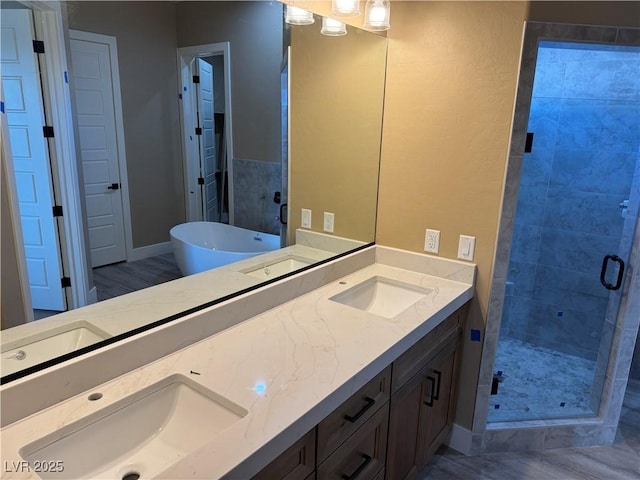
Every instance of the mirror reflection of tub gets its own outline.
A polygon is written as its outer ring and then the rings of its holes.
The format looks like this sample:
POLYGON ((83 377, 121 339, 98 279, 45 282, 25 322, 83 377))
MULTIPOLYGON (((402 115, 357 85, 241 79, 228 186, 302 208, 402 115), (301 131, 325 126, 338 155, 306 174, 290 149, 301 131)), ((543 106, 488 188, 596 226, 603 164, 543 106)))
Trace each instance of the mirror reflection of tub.
POLYGON ((280 237, 276 235, 258 232, 231 225, 215 222, 189 222, 174 226, 170 231, 172 249, 180 271, 184 276, 191 275, 239 261, 264 253, 280 249, 280 237))

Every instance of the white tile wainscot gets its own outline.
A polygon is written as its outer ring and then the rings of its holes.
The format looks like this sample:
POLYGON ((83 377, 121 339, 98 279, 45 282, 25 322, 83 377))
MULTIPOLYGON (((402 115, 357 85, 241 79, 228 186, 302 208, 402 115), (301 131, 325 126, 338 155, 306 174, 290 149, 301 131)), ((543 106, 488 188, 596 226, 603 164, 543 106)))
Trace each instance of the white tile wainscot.
MULTIPOLYGON (((246 416, 212 438, 203 446, 182 458, 153 478, 246 478, 254 474, 306 433, 343 402, 473 296, 476 267, 472 264, 374 246, 376 262, 316 288, 215 334, 128 372, 2 428, 2 457, 4 461, 20 461, 19 449, 171 375, 184 375, 247 410, 246 416), (433 290, 424 298, 389 320, 328 299, 374 276, 433 290), (88 395, 99 391, 104 397, 94 403, 87 400, 88 395)), ((286 279, 229 301, 241 307, 260 291, 267 292, 292 279, 286 279)), ((198 324, 198 317, 215 313, 216 308, 179 320, 185 330, 192 324, 198 324)), ((33 471, 3 473, 2 478, 40 478, 33 471)), ((306 277, 312 278, 314 269, 296 275, 298 286, 304 285, 306 277)), ((163 328, 140 335, 151 338, 163 335, 163 328)), ((136 349, 135 337, 126 347, 136 349)), ((336 259, 336 266, 346 259, 336 259)), ((106 353, 98 351, 92 354, 98 356, 106 353)))

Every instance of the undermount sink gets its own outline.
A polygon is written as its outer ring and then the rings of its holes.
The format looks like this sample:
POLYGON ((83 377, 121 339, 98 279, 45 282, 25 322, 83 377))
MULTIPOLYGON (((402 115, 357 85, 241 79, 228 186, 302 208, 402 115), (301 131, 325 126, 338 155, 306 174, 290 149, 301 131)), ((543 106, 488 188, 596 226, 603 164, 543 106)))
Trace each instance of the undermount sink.
POLYGON ((377 315, 387 318, 392 318, 418 302, 428 296, 432 289, 424 288, 379 276, 375 276, 352 287, 345 291, 333 296, 330 300, 377 315))
POLYGON ((109 334, 86 322, 80 321, 35 334, 25 338, 2 345, 2 374, 6 375, 46 361, 50 359, 98 342, 109 337, 109 334))
POLYGON ((314 260, 293 255, 289 255, 282 257, 280 257, 267 263, 263 263, 257 266, 242 271, 241 272, 262 280, 265 280, 277 277, 286 273, 292 272, 315 262, 314 260))
MULTIPOLYGON (((201 447, 213 437, 247 415, 247 410, 182 375, 173 375, 136 393, 21 448, 20 455, 32 465, 41 465, 54 459, 65 467, 62 472, 42 472, 38 474, 45 479, 60 479, 101 478, 131 480, 151 478, 183 457, 201 447)), ((90 395, 88 400, 100 401, 101 394, 97 392, 90 395)))

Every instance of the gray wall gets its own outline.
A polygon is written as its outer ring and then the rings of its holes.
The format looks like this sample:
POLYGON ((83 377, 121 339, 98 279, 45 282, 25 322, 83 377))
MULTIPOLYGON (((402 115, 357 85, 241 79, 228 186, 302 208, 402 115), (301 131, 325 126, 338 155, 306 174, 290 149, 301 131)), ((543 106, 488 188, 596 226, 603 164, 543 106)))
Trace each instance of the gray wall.
POLYGON ((231 59, 232 96, 234 144, 234 157, 238 159, 280 162, 280 68, 282 57, 282 4, 275 2, 261 2, 241 1, 237 2, 178 2, 177 7, 177 39, 179 47, 230 41, 231 59))
POLYGON ((117 37, 117 42, 125 136, 127 168, 134 248, 169 241, 169 228, 184 221, 184 204, 183 181, 180 147, 180 130, 177 93, 178 86, 176 56, 177 41, 176 24, 176 4, 172 2, 80 2, 67 2, 68 28, 117 37))

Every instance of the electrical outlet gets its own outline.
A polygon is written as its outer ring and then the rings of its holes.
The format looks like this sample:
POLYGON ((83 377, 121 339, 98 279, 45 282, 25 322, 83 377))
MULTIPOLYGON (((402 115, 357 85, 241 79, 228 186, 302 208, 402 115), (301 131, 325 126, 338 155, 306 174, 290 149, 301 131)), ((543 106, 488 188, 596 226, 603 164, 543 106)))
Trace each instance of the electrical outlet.
POLYGON ((424 251, 437 254, 439 250, 440 232, 439 230, 427 229, 426 228, 424 248, 424 251))
POLYGON ((305 208, 301 209, 301 227, 304 228, 311 228, 312 215, 312 211, 309 209, 303 209, 305 208))
POLYGON ((459 239, 458 258, 460 259, 472 261, 474 256, 475 246, 475 237, 471 236, 464 235, 460 235, 459 239))
POLYGON ((324 222, 323 229, 325 232, 332 233, 334 232, 334 213, 328 212, 324 212, 324 222))

